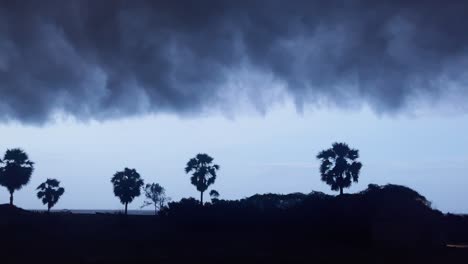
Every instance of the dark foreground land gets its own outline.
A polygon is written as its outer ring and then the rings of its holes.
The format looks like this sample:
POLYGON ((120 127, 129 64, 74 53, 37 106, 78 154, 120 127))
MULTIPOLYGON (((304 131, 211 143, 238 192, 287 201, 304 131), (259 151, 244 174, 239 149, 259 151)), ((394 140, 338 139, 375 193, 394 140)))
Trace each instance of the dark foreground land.
POLYGON ((394 185, 380 186, 372 185, 363 193, 333 197, 321 193, 278 195, 257 195, 238 201, 219 200, 201 207, 195 200, 187 199, 172 204, 158 216, 131 216, 104 214, 57 214, 34 213, 7 206, 0 207, 0 263, 208 263, 468 263, 468 249, 462 246, 468 243, 468 218, 464 216, 446 215, 432 209, 426 199, 408 188, 394 185))

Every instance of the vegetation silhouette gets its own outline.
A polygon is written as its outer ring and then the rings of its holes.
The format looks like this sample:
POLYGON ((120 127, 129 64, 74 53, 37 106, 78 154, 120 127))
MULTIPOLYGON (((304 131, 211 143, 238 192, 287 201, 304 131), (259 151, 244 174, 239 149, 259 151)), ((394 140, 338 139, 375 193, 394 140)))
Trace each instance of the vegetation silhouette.
POLYGON ((220 196, 219 192, 215 190, 211 190, 209 193, 210 197, 213 203, 214 202, 219 200, 219 196, 220 196))
MULTIPOLYGON (((403 252, 415 252, 414 259, 425 263, 458 262, 450 260, 467 260, 468 253, 447 258, 447 244, 468 244, 468 216, 445 214, 432 208, 431 202, 417 192, 404 186, 390 184, 384 185, 369 184, 366 190, 352 194, 343 194, 343 189, 349 187, 353 181, 357 182, 362 164, 358 161, 359 153, 344 143, 334 143, 331 148, 320 152, 317 157, 322 163, 320 169, 322 180, 331 185, 332 190, 340 190, 340 195, 330 195, 320 192, 280 194, 258 194, 238 200, 224 200, 219 198, 219 192, 213 189, 209 193, 212 202, 203 203, 203 194, 215 181, 219 167, 208 154, 199 154, 188 162, 184 172, 191 173, 191 181, 200 193, 200 199, 184 198, 177 202, 172 202, 161 185, 157 183, 145 184, 137 170, 127 168, 114 174, 111 180, 115 194, 125 206, 125 215, 129 204, 144 190, 145 200, 143 206, 154 206, 155 217, 138 216, 116 217, 109 213, 83 214, 59 213, 46 216, 7 205, 0 205, 0 233, 6 237, 14 237, 19 239, 6 242, 8 252, 22 252, 24 246, 22 242, 26 239, 37 246, 30 253, 35 256, 49 249, 50 244, 56 243, 58 259, 75 258, 70 261, 79 263, 83 260, 98 259, 128 263, 143 262, 165 262, 176 259, 173 263, 186 263, 195 259, 225 260, 227 256, 233 255, 240 258, 231 263, 290 263, 295 262, 342 263, 350 258, 361 263, 374 263, 377 257, 383 259, 383 263, 400 263, 408 257, 403 254, 401 259, 391 259, 387 262, 383 255, 394 256, 403 252), (264 261, 253 258, 266 252, 264 261), (330 261, 330 256, 335 256, 337 251, 341 253, 330 261), (135 226, 144 231, 136 233, 135 226), (247 261, 238 256, 246 256, 247 261), (43 236, 45 229, 48 236, 43 236), (217 243, 212 243, 215 236, 217 243), (200 235, 204 231, 207 235, 200 235)), ((7 175, 16 176, 26 168, 30 170, 29 179, 34 168, 24 151, 8 150, 2 163, 0 179, 3 186, 7 175)), ((48 179, 37 187, 37 196, 50 210, 65 192, 57 179, 48 179)), ((23 263, 32 263, 27 255, 23 263)), ((3 259, 6 263, 10 263, 12 259, 3 259)), ((0 247, 5 248, 1 241, 0 247)), ((18 257, 13 253, 8 255, 18 257)))
POLYGON ((333 143, 331 148, 322 151, 318 153, 317 158, 321 161, 320 170, 322 180, 331 186, 331 190, 335 191, 339 191, 341 196, 343 193, 343 189, 350 187, 352 182, 358 182, 360 170, 362 168, 362 164, 356 160, 359 158, 359 151, 356 149, 352 149, 345 143, 333 143))
POLYGON ((154 206, 154 210, 155 216, 170 200, 170 198, 166 195, 165 190, 162 186, 157 183, 153 183, 151 184, 147 184, 145 187, 144 191, 146 199, 143 204, 142 208, 146 206, 152 205, 154 206))
POLYGON ((203 205, 203 193, 207 190, 210 185, 214 184, 217 176, 217 172, 220 168, 220 166, 216 164, 213 164, 213 158, 206 154, 197 154, 196 157, 189 160, 185 168, 185 172, 188 174, 192 171, 191 182, 197 189, 200 193, 200 204, 203 205))
POLYGON ((319 192, 282 194, 258 194, 239 200, 222 200, 202 205, 195 198, 186 198, 162 208, 157 217, 141 216, 116 217, 112 214, 81 214, 67 213, 53 214, 47 217, 35 212, 26 212, 18 208, 0 205, 0 232, 3 237, 15 237, 11 240, 3 239, 0 244, 8 252, 2 256, 2 263, 31 263, 42 253, 50 249, 50 245, 54 245, 54 258, 47 263, 62 263, 64 258, 71 263, 186 263, 190 262, 219 263, 341 263, 375 263, 376 258, 381 263, 464 263, 468 256, 468 250, 447 248, 446 244, 468 244, 468 217, 457 215, 445 215, 434 209, 426 198, 410 188, 392 184, 381 186, 372 184, 365 190, 355 194, 330 195, 319 192), (24 252, 24 240, 36 246, 29 248, 27 254, 15 254, 24 252))
POLYGON ((241 230, 245 232, 254 232, 262 229, 268 232, 302 233, 306 237, 313 234, 313 240, 319 243, 337 243, 367 245, 385 245, 390 244, 414 247, 422 247, 445 246, 446 240, 441 234, 444 230, 442 213, 431 208, 430 203, 426 198, 413 190, 403 186, 389 184, 383 186, 371 185, 365 190, 356 194, 346 194, 334 196, 318 192, 312 192, 308 194, 294 193, 285 195, 277 194, 259 194, 239 200, 219 200, 214 203, 207 203, 203 207, 193 198, 183 199, 179 202, 170 203, 162 215, 181 226, 187 226, 213 232, 220 230, 241 230), (217 219, 215 223, 210 219, 217 219))
POLYGON ((123 171, 119 171, 115 173, 111 180, 114 188, 114 195, 118 197, 121 203, 125 205, 125 215, 129 214, 128 213, 128 203, 132 202, 134 198, 140 196, 141 192, 141 188, 144 186, 144 182, 139 173, 134 169, 125 168, 123 171))
POLYGON ((63 187, 60 187, 60 183, 58 180, 54 179, 47 179, 47 180, 39 185, 36 190, 38 190, 37 197, 41 200, 44 205, 47 205, 48 212, 50 212, 50 210, 58 201, 60 197, 64 194, 65 190, 63 187))
POLYGON ((4 155, 3 159, 1 161, 2 165, 0 169, 0 185, 5 186, 10 194, 10 205, 13 205, 13 195, 15 191, 20 189, 29 182, 34 169, 34 163, 30 161, 28 155, 23 150, 18 148, 8 149, 4 155))

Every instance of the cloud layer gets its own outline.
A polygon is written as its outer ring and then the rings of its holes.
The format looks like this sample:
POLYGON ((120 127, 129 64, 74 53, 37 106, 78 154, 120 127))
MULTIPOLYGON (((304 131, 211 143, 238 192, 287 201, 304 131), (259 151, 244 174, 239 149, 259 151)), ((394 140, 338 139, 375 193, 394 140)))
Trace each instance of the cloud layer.
POLYGON ((464 112, 464 102, 468 97, 468 35, 466 30, 468 6, 465 1, 377 1, 310 1, 306 0, 288 1, 126 1, 122 0, 94 1, 63 1, 59 0, 27 1, 4 0, 0 5, 0 120, 16 120, 27 123, 45 123, 57 113, 69 114, 79 119, 104 119, 150 113, 169 112, 184 115, 219 109, 237 109, 243 99, 263 111, 281 95, 291 97, 298 107, 327 104, 342 107, 368 105, 377 112, 405 111, 417 102, 436 103, 447 101, 464 112))

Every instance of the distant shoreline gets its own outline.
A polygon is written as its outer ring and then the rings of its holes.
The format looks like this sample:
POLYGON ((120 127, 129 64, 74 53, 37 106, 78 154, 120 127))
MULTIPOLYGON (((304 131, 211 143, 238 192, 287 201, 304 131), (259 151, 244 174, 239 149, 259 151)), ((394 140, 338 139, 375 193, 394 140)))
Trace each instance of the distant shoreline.
MULTIPOLYGON (((103 214, 124 214, 124 210, 120 210, 92 209, 80 209, 76 210, 74 209, 70 210, 66 209, 61 209, 59 210, 51 210, 52 213, 63 213, 84 214, 98 214, 96 213, 103 214)), ((154 211, 152 210, 128 210, 128 214, 131 215, 154 215, 154 211)), ((26 209, 27 211, 36 212, 45 212, 48 210, 40 209, 26 209)))

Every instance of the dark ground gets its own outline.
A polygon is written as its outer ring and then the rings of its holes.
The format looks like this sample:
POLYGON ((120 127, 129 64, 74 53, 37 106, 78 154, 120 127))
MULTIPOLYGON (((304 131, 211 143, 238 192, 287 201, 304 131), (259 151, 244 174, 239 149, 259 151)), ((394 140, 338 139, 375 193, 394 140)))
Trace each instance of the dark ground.
POLYGON ((201 263, 468 263, 468 248, 447 248, 447 244, 468 244, 468 218, 464 216, 446 215, 432 209, 414 193, 403 187, 385 186, 358 194, 333 197, 318 193, 282 195, 258 195, 239 201, 217 201, 202 208, 190 199, 171 204, 160 216, 131 216, 104 214, 57 214, 33 213, 0 205, 0 263, 201 263))

